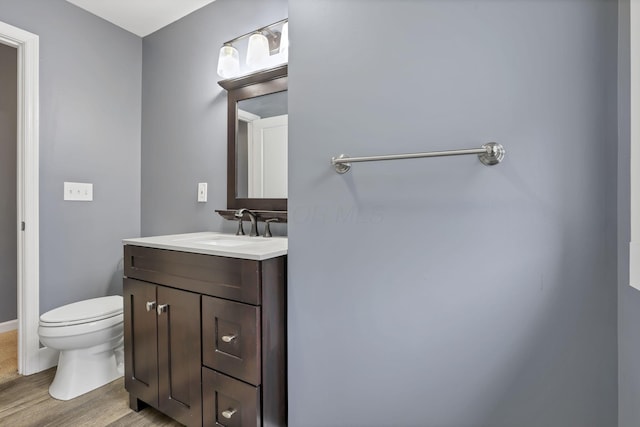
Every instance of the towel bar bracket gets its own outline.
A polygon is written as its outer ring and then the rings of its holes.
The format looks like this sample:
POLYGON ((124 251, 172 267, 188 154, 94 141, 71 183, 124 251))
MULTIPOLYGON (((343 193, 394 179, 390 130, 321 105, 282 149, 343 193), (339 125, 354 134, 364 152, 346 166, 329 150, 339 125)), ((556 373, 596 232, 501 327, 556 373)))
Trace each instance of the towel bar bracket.
POLYGON ((504 158, 505 154, 505 150, 503 146, 495 142, 490 142, 482 146, 487 152, 478 155, 479 160, 484 164, 488 166, 496 165, 501 162, 504 158))
POLYGON ((348 158, 348 155, 342 154, 341 154, 336 158, 336 157, 332 158, 332 162, 334 166, 337 173, 342 174, 343 174, 349 171, 351 167, 351 163, 346 163, 338 162, 335 160, 340 160, 346 158, 348 158))

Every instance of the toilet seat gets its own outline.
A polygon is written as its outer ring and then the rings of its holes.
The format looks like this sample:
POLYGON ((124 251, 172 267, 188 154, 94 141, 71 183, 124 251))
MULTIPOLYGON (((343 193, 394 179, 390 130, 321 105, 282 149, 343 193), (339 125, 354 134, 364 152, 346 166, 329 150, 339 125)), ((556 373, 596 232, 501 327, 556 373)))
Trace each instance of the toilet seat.
POLYGON ((114 327, 123 323, 123 314, 122 313, 97 321, 63 325, 57 324, 51 324, 40 322, 38 333, 41 338, 66 338, 95 333, 102 331, 109 330, 114 327))
POLYGON ((40 316, 40 325, 47 327, 59 327, 79 325, 101 321, 122 315, 123 311, 123 301, 121 296, 116 295, 91 299, 68 304, 49 311, 40 316))

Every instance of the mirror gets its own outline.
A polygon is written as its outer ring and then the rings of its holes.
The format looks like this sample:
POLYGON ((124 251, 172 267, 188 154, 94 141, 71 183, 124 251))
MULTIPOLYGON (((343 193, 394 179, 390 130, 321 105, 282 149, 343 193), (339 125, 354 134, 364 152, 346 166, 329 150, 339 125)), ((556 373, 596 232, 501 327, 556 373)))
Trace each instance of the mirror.
POLYGON ((220 85, 228 90, 228 114, 227 209, 238 209, 244 207, 254 210, 287 211, 287 175, 288 113, 287 90, 287 65, 254 73, 250 75, 221 81, 220 85))
POLYGON ((287 198, 287 158, 288 124, 287 91, 283 91, 238 101, 237 106, 236 160, 236 196, 240 198, 287 198))

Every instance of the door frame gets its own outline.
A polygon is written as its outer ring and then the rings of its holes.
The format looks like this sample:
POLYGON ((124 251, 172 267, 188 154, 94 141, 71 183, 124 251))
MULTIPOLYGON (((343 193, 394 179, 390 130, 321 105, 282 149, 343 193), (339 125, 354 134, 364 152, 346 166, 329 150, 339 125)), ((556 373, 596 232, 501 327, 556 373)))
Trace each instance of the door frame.
POLYGON ((629 284, 640 291, 640 162, 640 120, 636 117, 640 112, 640 79, 637 75, 640 70, 640 58, 638 54, 640 47, 640 2, 636 0, 631 0, 629 6, 630 31, 629 35, 630 63, 630 168, 630 231, 629 254, 629 284))
POLYGON ((18 373, 27 375, 46 369, 46 365, 50 364, 50 358, 40 351, 38 332, 39 310, 39 36, 5 23, 0 22, 0 43, 17 48, 17 103, 18 107, 17 118, 17 237, 18 263, 17 267, 18 319, 18 373))

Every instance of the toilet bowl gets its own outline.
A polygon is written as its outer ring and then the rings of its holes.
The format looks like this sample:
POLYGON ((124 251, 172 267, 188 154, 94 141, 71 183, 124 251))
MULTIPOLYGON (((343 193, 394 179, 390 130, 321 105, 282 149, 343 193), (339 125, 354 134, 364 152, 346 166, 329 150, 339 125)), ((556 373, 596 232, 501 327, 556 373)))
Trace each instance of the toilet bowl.
POLYGON ((56 374, 49 388, 49 395, 60 400, 68 400, 95 389, 123 376, 123 298, 119 296, 106 296, 77 302, 59 307, 41 315, 38 332, 42 344, 60 352, 56 374))

